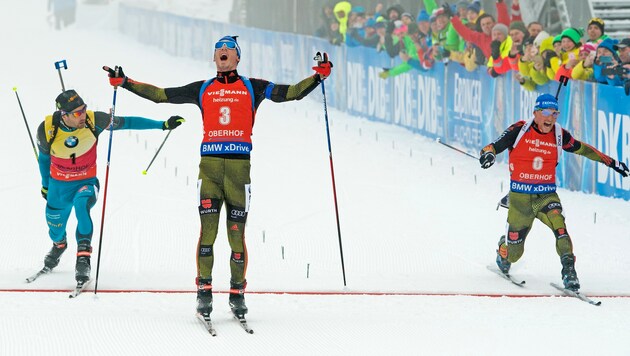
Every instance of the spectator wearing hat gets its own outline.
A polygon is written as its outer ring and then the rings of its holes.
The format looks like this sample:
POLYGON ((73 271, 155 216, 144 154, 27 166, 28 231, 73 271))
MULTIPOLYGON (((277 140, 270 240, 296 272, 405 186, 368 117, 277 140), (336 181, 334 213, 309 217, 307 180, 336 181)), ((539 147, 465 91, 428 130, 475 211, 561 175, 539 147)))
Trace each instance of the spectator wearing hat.
POLYGON ((350 2, 346 1, 341 1, 334 5, 333 12, 335 17, 339 23, 339 30, 345 42, 345 40, 348 24, 349 13, 351 12, 352 6, 350 2))
POLYGON ((453 14, 457 14, 460 18, 465 19, 467 14, 467 9, 469 5, 471 5, 468 1, 464 0, 463 0, 456 2, 456 10, 453 14))
POLYGON ((400 18, 405 11, 401 5, 396 4, 389 7, 385 12, 385 16, 388 21, 386 29, 386 35, 384 39, 384 47, 386 51, 391 58, 397 57, 399 53, 398 36, 393 34, 394 30, 402 26, 402 21, 400 18))
POLYGON ((458 14, 458 16, 462 21, 463 24, 467 23, 463 20, 467 20, 467 22, 471 24, 475 24, 476 23, 479 16, 482 12, 481 7, 481 3, 477 0, 476 0, 467 6, 467 9, 465 17, 459 16, 458 14))
POLYGON ((597 45, 602 41, 610 37, 605 34, 605 22, 601 18, 595 17, 589 21, 586 32, 588 39, 586 42, 593 43, 597 45))
POLYGON ((612 47, 617 51, 621 61, 624 64, 630 64, 630 38, 624 38, 617 44, 612 47))
POLYGON ((496 77, 505 73, 512 69, 509 59, 510 51, 512 47, 512 39, 508 33, 508 27, 502 23, 498 23, 492 28, 491 56, 488 58, 487 69, 488 67, 488 72, 492 77, 496 77))
POLYGON ((560 45, 561 43, 561 53, 560 55, 561 63, 554 76, 554 80, 558 80, 562 76, 570 78, 572 77, 571 73, 573 68, 578 63, 579 49, 582 46, 581 39, 584 33, 582 29, 572 28, 568 28, 562 31, 560 45))
POLYGON ((555 70, 551 69, 553 63, 556 69, 560 66, 557 60, 557 55, 553 47, 553 43, 554 37, 549 36, 546 32, 542 31, 534 41, 534 49, 532 49, 532 58, 533 66, 531 71, 530 69, 530 76, 537 85, 543 85, 553 78, 555 74, 555 70), (556 62, 552 60, 556 58, 556 62))
POLYGON ((623 86, 623 78, 617 75, 612 75, 603 73, 603 70, 609 68, 613 68, 622 62, 614 48, 614 46, 618 44, 618 41, 610 38, 608 38, 599 43, 597 50, 597 55, 593 65, 593 77, 597 82, 616 86, 623 86))
POLYGON ((523 45, 525 41, 529 38, 529 34, 526 28, 524 23, 521 21, 513 21, 510 25, 508 34, 512 40, 512 45, 508 58, 511 68, 516 71, 519 71, 518 64, 520 58, 523 53, 523 45))
POLYGON ((571 74, 571 78, 575 80, 591 80, 593 77, 593 63, 595 58, 597 47, 592 43, 587 42, 580 47, 578 57, 578 61, 573 68, 571 74))

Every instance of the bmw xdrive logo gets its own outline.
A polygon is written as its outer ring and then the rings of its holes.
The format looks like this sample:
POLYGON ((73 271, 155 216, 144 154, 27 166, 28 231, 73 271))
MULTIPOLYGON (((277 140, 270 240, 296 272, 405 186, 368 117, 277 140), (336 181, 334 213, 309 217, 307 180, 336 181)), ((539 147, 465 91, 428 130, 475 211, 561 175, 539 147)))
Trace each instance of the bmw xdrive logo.
POLYGON ((69 148, 73 148, 77 146, 79 142, 79 139, 75 136, 70 136, 65 140, 64 145, 69 148))

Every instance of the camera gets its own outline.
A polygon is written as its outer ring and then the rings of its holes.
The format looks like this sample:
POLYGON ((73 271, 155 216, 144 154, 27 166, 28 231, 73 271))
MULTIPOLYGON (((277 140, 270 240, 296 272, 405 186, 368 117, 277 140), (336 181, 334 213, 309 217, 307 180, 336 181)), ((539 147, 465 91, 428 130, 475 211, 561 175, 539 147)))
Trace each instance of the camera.
POLYGON ((630 69, 623 67, 623 65, 618 65, 616 66, 602 69, 602 74, 605 75, 612 75, 617 76, 623 79, 624 83, 624 89, 626 96, 630 95, 630 79, 625 77, 629 72, 630 74, 630 69))
POLYGON ((628 68, 623 67, 622 65, 618 65, 613 67, 607 68, 602 68, 602 74, 605 75, 613 75, 621 77, 630 72, 628 68))

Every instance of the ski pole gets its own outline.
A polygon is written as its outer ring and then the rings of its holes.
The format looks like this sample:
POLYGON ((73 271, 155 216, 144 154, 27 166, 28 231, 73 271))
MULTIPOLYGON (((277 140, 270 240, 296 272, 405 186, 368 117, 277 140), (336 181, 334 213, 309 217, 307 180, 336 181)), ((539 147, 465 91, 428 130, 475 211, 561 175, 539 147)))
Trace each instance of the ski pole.
POLYGON ((24 111, 16 87, 13 87, 13 91, 14 91, 21 111, 22 115, 32 146, 35 156, 37 162, 38 160, 38 156, 37 152, 32 136, 30 129, 28 125, 24 111))
POLYGON ((94 294, 97 294, 98 288, 98 281, 100 266, 100 262, 101 252, 103 233, 105 222, 106 201, 108 189, 108 182, 110 165, 111 155, 111 151, 113 135, 114 128, 113 127, 116 103, 117 87, 114 87, 113 99, 109 129, 110 130, 106 170, 104 190, 103 197, 103 203, 101 221, 97 259, 97 264, 94 294))
MULTIPOLYGON (((326 128, 328 147, 330 164, 331 172, 333 193, 334 199, 337 228, 341 260, 342 272, 343 276, 344 288, 346 285, 346 279, 342 243, 340 225, 338 207, 335 181, 333 161, 329 128, 327 106, 326 98, 324 80, 321 83, 323 98, 324 109, 326 128)), ((318 53, 314 60, 321 60, 320 54, 318 53)))
POLYGON ((61 68, 62 68, 67 70, 67 63, 65 59, 60 61, 55 62, 55 68, 57 69, 59 76, 62 88, 62 92, 65 92, 65 87, 64 82, 62 77, 61 68))
POLYGON ((155 154, 147 167, 142 173, 144 175, 146 175, 150 167, 154 161, 170 135, 172 131, 173 130, 169 130, 169 131, 161 144, 155 154))
POLYGON ((559 83, 555 97, 557 101, 558 100, 559 94, 563 86, 567 86, 567 85, 569 78, 563 75, 559 77, 559 83))
POLYGON ((477 157, 467 152, 455 147, 448 144, 440 140, 442 139, 438 138, 437 137, 436 141, 441 144, 454 150, 463 154, 467 156, 475 159, 479 159, 479 157, 477 157))

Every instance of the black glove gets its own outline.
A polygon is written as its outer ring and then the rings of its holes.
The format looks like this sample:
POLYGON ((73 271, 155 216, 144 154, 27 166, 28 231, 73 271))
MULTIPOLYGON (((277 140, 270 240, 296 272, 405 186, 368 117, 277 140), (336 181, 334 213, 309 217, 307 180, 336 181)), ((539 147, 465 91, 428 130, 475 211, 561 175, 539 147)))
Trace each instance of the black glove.
POLYGON ((501 42, 497 40, 495 40, 491 42, 491 54, 494 60, 495 59, 496 60, 501 58, 501 53, 500 49, 501 45, 501 42))
POLYGON ((610 165, 611 168, 624 177, 628 177, 628 176, 630 172, 627 166, 624 162, 620 162, 613 159, 610 165))
POLYGON ((451 12, 451 7, 446 1, 442 6, 442 7, 444 11, 443 13, 449 18, 453 17, 454 15, 452 11, 451 12))
POLYGON ((162 127, 163 130, 172 130, 176 128, 182 124, 185 120, 185 119, 179 116, 171 116, 168 120, 164 121, 162 127))
POLYGON ((108 73, 110 84, 111 85, 115 87, 121 86, 124 87, 127 82, 128 78, 125 75, 122 68, 123 67, 115 66, 115 69, 112 69, 106 66, 102 66, 103 70, 107 71, 108 73))
POLYGON ((47 200, 48 188, 43 186, 42 187, 40 191, 42 196, 45 200, 47 200))
POLYGON ((486 146, 481 150, 480 155, 479 161, 483 169, 486 169, 493 165, 495 161, 496 155, 494 151, 494 147, 490 144, 486 146))

